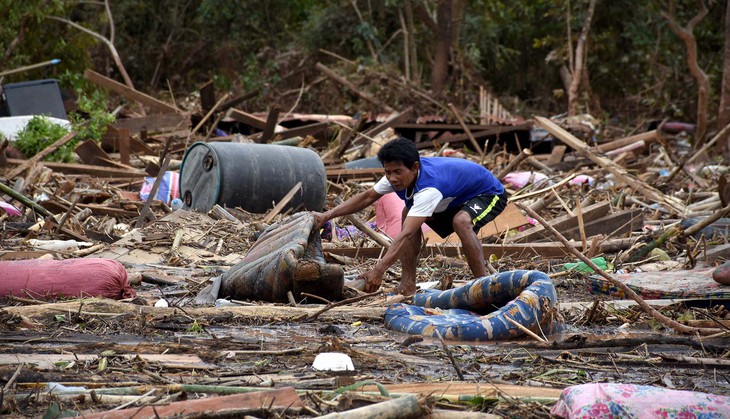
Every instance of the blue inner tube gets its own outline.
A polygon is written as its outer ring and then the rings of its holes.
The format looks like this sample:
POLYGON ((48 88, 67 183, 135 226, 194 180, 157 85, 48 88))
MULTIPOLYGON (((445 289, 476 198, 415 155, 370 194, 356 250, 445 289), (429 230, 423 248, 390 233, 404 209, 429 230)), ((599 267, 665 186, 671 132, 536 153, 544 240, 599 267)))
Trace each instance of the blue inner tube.
POLYGON ((539 271, 517 270, 509 272, 504 272, 476 279, 460 287, 445 291, 427 290, 414 296, 414 305, 400 304, 391 305, 385 312, 385 325, 389 329, 410 334, 432 337, 441 337, 448 340, 477 341, 503 340, 523 335, 523 331, 506 319, 508 317, 530 330, 538 332, 541 328, 546 334, 553 325, 553 310, 557 308, 557 294, 550 278, 544 273, 539 271))

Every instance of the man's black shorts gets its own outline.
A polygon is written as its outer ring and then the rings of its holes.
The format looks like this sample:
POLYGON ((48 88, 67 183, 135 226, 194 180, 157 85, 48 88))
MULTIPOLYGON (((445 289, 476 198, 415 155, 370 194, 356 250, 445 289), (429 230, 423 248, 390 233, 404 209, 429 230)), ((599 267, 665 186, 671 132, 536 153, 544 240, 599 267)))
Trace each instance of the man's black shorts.
POLYGON ((481 195, 475 197, 460 207, 449 208, 442 212, 433 214, 425 223, 441 237, 445 238, 449 235, 454 232, 453 225, 453 218, 458 212, 462 210, 468 213, 472 219, 473 229, 476 233, 485 225, 494 219, 503 211, 506 206, 508 197, 506 192, 500 195, 481 195))

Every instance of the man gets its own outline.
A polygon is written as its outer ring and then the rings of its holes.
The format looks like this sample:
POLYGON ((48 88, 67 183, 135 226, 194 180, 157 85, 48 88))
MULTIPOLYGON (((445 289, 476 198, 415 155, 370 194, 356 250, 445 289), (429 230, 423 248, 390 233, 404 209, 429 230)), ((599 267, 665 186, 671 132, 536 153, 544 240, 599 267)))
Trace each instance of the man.
POLYGON ((385 194, 393 192, 405 201, 406 206, 403 211, 402 229, 385 254, 373 269, 360 276, 366 280, 366 292, 376 291, 381 284, 383 274, 400 257, 402 268, 402 277, 397 291, 407 296, 416 292, 416 268, 422 239, 420 226, 425 223, 438 234, 444 238, 455 231, 461 241, 466 258, 474 277, 484 277, 487 273, 480 241, 477 236, 479 229, 503 211, 508 198, 503 185, 484 167, 464 159, 439 157, 420 157, 414 142, 404 138, 399 138, 384 145, 378 153, 378 158, 385 169, 385 176, 370 189, 356 195, 334 208, 323 213, 314 213, 318 227, 333 218, 357 212, 372 204, 385 194))

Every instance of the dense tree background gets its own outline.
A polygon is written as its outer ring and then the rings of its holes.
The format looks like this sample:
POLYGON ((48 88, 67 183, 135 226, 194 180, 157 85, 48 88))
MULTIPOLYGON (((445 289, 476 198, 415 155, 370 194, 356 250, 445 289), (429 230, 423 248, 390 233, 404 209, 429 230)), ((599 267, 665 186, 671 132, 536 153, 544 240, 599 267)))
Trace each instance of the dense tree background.
MULTIPOLYGON (((176 97, 192 92, 210 78, 224 91, 258 91, 258 96, 243 106, 257 111, 277 104, 286 109, 297 103, 297 112, 355 112, 373 107, 329 83, 313 66, 320 61, 398 110, 425 102, 401 86, 406 86, 475 113, 480 84, 497 94, 511 111, 529 116, 533 113, 555 114, 567 111, 567 92, 561 74, 582 28, 589 0, 343 0, 335 1, 313 0, 110 0, 114 26, 114 43, 137 89, 164 97, 171 87, 176 97)), ((685 45, 670 29, 661 12, 669 9, 669 2, 654 0, 597 1, 588 41, 587 65, 591 98, 582 108, 597 117, 635 123, 643 118, 669 117, 692 122, 696 115, 696 86, 687 69, 685 45)), ((56 16, 71 20, 108 38, 112 33, 103 1, 0 0, 0 71, 58 57, 64 61, 58 66, 6 77, 4 83, 43 77, 57 77, 70 84, 88 67, 122 80, 106 47, 95 38, 49 16, 56 16)), ((710 77, 710 122, 717 120, 725 38, 725 2, 707 1, 709 13, 695 28, 699 65, 710 77)), ((675 14, 681 26, 697 13, 699 6, 696 0, 678 0, 675 14)))

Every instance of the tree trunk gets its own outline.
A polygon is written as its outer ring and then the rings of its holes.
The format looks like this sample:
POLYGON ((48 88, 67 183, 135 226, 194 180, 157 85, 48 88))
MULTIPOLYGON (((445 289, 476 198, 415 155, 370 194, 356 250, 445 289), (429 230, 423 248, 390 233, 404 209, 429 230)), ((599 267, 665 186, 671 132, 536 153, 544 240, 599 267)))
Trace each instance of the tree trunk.
POLYGON ((708 10, 703 0, 697 0, 700 10, 687 24, 684 28, 679 26, 675 19, 675 5, 673 1, 670 5, 670 10, 668 13, 662 12, 662 16, 666 18, 672 31, 684 42, 687 52, 687 62, 690 73, 697 83, 698 92, 697 105, 697 110, 695 138, 695 150, 699 149, 704 143, 707 130, 708 120, 708 105, 710 90, 710 84, 709 79, 705 72, 699 67, 697 53, 698 55, 696 39, 693 33, 695 26, 707 16, 708 10))
POLYGON ((730 1, 728 1, 726 5, 725 26, 725 42, 723 56, 723 74, 721 86, 720 108, 718 118, 718 128, 722 128, 730 124, 730 1))
POLYGON ((572 70, 572 78, 570 87, 568 93, 569 106, 568 115, 574 115, 578 113, 578 106, 580 99, 581 89, 581 84, 586 78, 583 73, 587 71, 586 66, 587 61, 588 37, 597 0, 591 0, 589 4, 588 9, 582 30, 576 46, 575 52, 574 67, 572 70))
POLYGON ((452 25, 452 0, 438 0, 437 9, 437 27, 435 41, 435 50, 431 81, 433 94, 438 97, 442 92, 448 78, 449 61, 451 45, 452 25))
POLYGON ((420 72, 418 66, 418 62, 414 16, 413 7, 410 0, 406 0, 405 5, 405 10, 406 24, 409 35, 409 43, 408 47, 410 52, 409 57, 410 61, 408 64, 410 67, 410 72, 413 83, 417 86, 420 86, 420 72))

